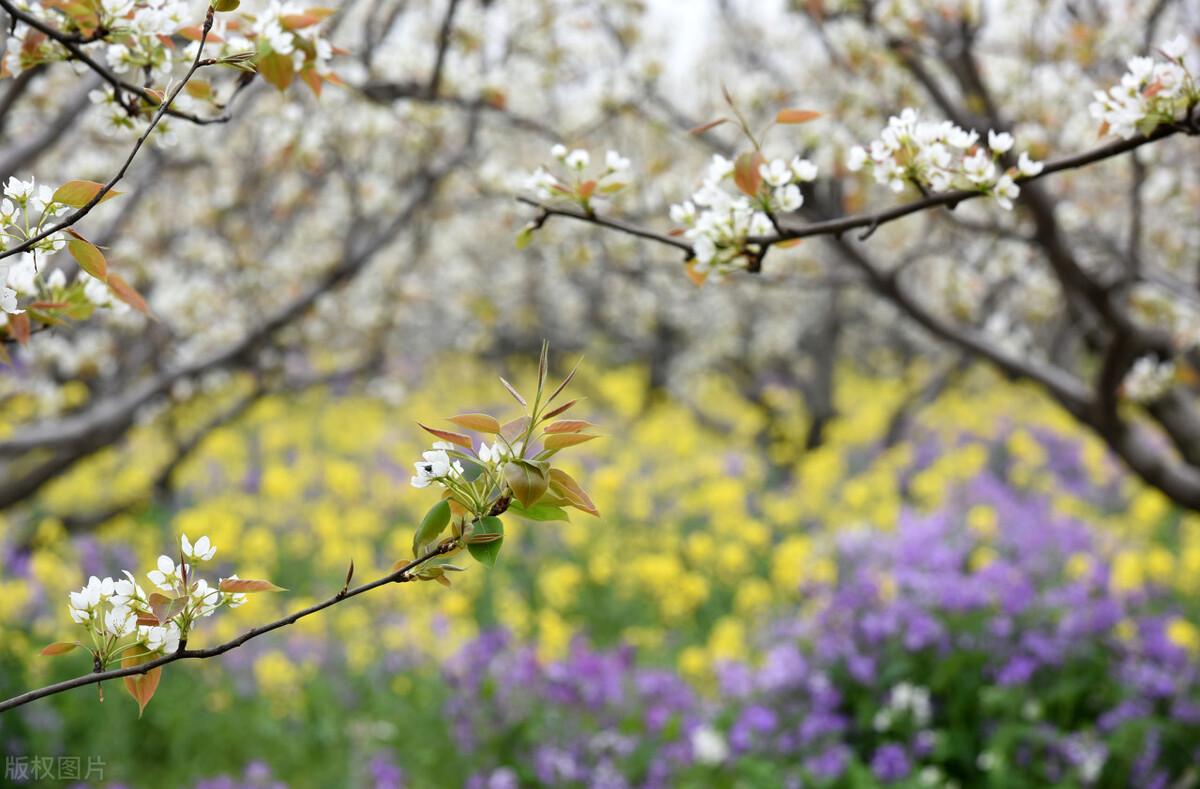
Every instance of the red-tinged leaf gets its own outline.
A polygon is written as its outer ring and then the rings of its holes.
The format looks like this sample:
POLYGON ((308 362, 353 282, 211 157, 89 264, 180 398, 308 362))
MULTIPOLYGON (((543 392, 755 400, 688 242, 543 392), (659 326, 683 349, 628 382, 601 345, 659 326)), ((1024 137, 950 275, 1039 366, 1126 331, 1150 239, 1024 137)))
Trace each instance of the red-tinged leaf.
POLYGON ((501 426, 497 419, 487 414, 479 413, 465 413, 449 418, 449 421, 465 429, 492 434, 500 434, 501 426))
POLYGON ((45 656, 53 656, 68 653, 81 646, 78 642, 55 642, 46 646, 40 651, 40 655, 45 656))
MULTIPOLYGON (((83 180, 74 180, 64 184, 55 191, 52 198, 55 202, 75 208, 81 208, 93 200, 103 189, 104 185, 96 182, 83 180)), ((121 193, 114 190, 108 190, 100 200, 101 203, 119 195, 121 193)))
POLYGON ((140 613, 137 615, 136 622, 138 626, 159 626, 160 622, 156 617, 140 613))
POLYGON ((68 303, 64 302, 36 301, 28 304, 27 307, 34 310, 53 310, 62 309, 68 307, 68 303))
POLYGON ((590 198, 594 193, 598 183, 594 180, 588 180, 579 184, 577 192, 579 197, 585 200, 590 198))
POLYGON ((800 245, 805 240, 802 238, 795 238, 775 243, 776 248, 785 249, 792 248, 800 245))
POLYGON ((759 168, 765 159, 759 151, 740 154, 735 161, 734 180, 736 185, 744 194, 753 197, 758 195, 762 182, 762 178, 759 168))
POLYGON ((1098 137, 1103 137, 1108 134, 1110 129, 1110 125, 1108 121, 1103 121, 1100 126, 1098 130, 1098 137))
POLYGON ((564 413, 582 400, 584 398, 577 398, 569 401, 544 414, 542 420, 551 419, 564 413))
POLYGON ((544 428, 544 432, 548 434, 569 433, 575 433, 594 426, 593 424, 586 420, 562 420, 553 423, 544 428))
POLYGON ((1147 97, 1153 97, 1162 91, 1164 87, 1163 83, 1160 81, 1155 81, 1147 86, 1143 91, 1143 95, 1147 97))
POLYGON ((98 279, 103 280, 107 279, 108 274, 106 260, 99 248, 87 241, 80 239, 72 239, 67 242, 68 251, 85 272, 98 279))
POLYGON ((712 121, 699 125, 689 129, 688 134, 695 135, 700 135, 710 130, 730 121, 728 118, 722 117, 712 121))
POLYGON ((550 450, 558 450, 584 443, 599 437, 597 435, 577 433, 556 433, 545 438, 543 442, 545 449, 550 450))
POLYGON ((510 442, 515 440, 525 432, 531 421, 529 416, 523 416, 504 424, 501 428, 500 434, 510 442))
POLYGON ((564 379, 546 400, 547 404, 553 401, 570 383, 573 379, 582 361, 582 356, 576 363, 568 374, 564 379))
POLYGON ((502 384, 511 395, 523 406, 527 406, 527 402, 507 380, 500 376, 500 380, 502 384))
POLYGON ((9 330, 11 334, 20 344, 24 345, 29 341, 31 334, 31 328, 28 314, 22 313, 20 314, 9 315, 9 330))
POLYGON ((118 274, 109 274, 107 280, 110 290, 121 300, 143 314, 150 315, 149 308, 142 296, 118 274))
MULTIPOLYGON (((160 682, 162 670, 161 666, 151 669, 143 674, 127 676, 123 678, 125 688, 139 705, 139 719, 154 695, 160 682)), ((143 649, 128 653, 121 660, 122 667, 126 668, 143 664, 154 659, 155 655, 143 649)))
POLYGON ((821 116, 820 112, 810 110, 794 109, 785 109, 779 110, 776 116, 776 122, 782 124, 802 124, 813 120, 821 116))
POLYGON ((305 9, 305 13, 323 20, 331 16, 335 13, 334 9, 326 7, 312 7, 305 9))
POLYGON ((436 437, 445 440, 469 450, 473 449, 472 441, 469 437, 463 434, 429 427, 423 424, 418 422, 418 426, 436 437))
POLYGON ((157 592, 150 594, 148 601, 152 611, 157 620, 157 624, 164 624, 182 612, 188 600, 187 596, 172 598, 157 592))
POLYGON ((200 100, 207 100, 212 98, 213 94, 213 89, 211 83, 203 80, 192 79, 185 85, 185 90, 190 97, 200 100))
POLYGON ((315 97, 320 98, 323 84, 322 78, 313 67, 309 66, 302 69, 299 75, 301 79, 310 89, 313 93, 315 97))
POLYGON ((292 31, 298 30, 318 24, 323 18, 307 13, 299 14, 287 14, 280 17, 280 21, 281 25, 285 30, 292 31))
POLYGON ((239 593, 272 592, 287 591, 285 589, 265 580, 239 579, 227 578, 221 580, 219 584, 220 591, 228 593, 239 593))
POLYGON ((549 472, 549 483, 551 491, 564 499, 577 509, 598 517, 599 513, 594 504, 579 484, 568 474, 560 469, 551 468, 549 472))
MULTIPOLYGON (((183 27, 178 30, 176 34, 187 40, 197 42, 202 38, 202 31, 201 27, 197 25, 183 27)), ((224 43, 224 39, 216 33, 210 31, 207 38, 207 43, 214 44, 224 43)))
POLYGON ((695 260, 690 260, 685 267, 685 272, 690 280, 698 287, 703 285, 707 278, 707 273, 702 273, 697 270, 695 260))
MULTIPOLYGON (((335 72, 330 71, 322 76, 325 82, 338 86, 344 86, 345 84, 344 80, 335 72)), ((334 54, 339 54, 338 50, 338 48, 334 47, 334 54)), ((347 52, 343 51, 340 54, 348 54, 347 52)))
POLYGON ((281 91, 286 90, 291 84, 295 75, 293 59, 289 56, 282 55, 276 52, 272 52, 259 59, 257 66, 259 72, 266 81, 281 91))

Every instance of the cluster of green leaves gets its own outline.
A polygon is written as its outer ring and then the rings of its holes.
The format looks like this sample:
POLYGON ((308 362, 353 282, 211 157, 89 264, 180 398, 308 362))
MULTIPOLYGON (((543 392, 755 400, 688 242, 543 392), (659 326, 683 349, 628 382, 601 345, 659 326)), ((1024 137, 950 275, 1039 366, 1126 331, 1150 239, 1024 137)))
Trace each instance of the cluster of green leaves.
POLYGON ((555 401, 568 387, 578 368, 578 363, 556 388, 547 394, 548 346, 544 342, 539 360, 536 392, 529 400, 501 376, 501 384, 527 412, 505 423, 487 413, 464 413, 446 419, 456 426, 494 439, 493 449, 483 441, 477 450, 470 434, 421 425, 428 433, 454 446, 446 455, 462 464, 462 474, 438 480, 444 487, 441 500, 430 508, 414 534, 412 548, 414 557, 420 557, 431 551, 448 528, 455 547, 446 556, 426 563, 415 573, 416 577, 450 585, 446 572, 462 571, 449 557, 463 546, 480 563, 493 567, 503 544, 504 526, 501 515, 508 512, 532 521, 569 521, 568 507, 597 517, 599 512, 582 486, 568 473, 552 464, 559 452, 597 438, 588 420, 560 418, 580 401, 574 398, 556 406, 555 401))

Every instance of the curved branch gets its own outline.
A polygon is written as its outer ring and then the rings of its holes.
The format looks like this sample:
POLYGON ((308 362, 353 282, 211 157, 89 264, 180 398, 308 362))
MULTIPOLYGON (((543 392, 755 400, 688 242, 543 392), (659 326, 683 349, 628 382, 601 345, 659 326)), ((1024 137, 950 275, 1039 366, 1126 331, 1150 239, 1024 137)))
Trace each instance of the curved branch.
POLYGON ((204 649, 187 649, 185 642, 181 642, 178 651, 138 665, 91 673, 21 694, 0 702, 0 713, 19 707, 39 699, 103 681, 141 674, 180 660, 213 658, 237 648, 249 641, 340 603, 348 599, 392 583, 404 583, 414 580, 411 572, 434 558, 447 554, 459 547, 458 538, 449 538, 425 554, 391 573, 373 581, 351 589, 344 589, 330 598, 266 624, 258 626, 227 642, 204 649))

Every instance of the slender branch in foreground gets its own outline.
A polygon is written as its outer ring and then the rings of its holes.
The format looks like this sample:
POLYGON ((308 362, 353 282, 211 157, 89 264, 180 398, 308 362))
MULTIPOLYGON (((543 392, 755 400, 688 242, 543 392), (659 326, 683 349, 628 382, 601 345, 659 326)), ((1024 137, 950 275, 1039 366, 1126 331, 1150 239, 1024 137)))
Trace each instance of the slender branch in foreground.
POLYGON ((146 129, 139 137, 116 174, 85 204, 67 217, 5 252, 0 252, 0 260, 26 251, 42 240, 75 224, 89 214, 91 210, 103 200, 123 178, 142 147, 188 82, 203 63, 202 56, 205 45, 213 24, 215 11, 210 4, 206 14, 196 54, 188 71, 170 94, 163 100, 146 129))
MULTIPOLYGON (((815 222, 796 227, 782 226, 779 233, 773 235, 747 238, 746 243, 760 246, 762 255, 773 245, 785 241, 823 235, 839 236, 851 230, 864 229, 858 240, 865 240, 883 225, 928 209, 943 206, 953 209, 960 203, 985 196, 984 192, 958 190, 930 196, 877 212, 857 214, 815 222)), ((1056 173, 1082 167, 1127 153, 1141 147, 1181 133, 1191 136, 1200 135, 1200 119, 1194 117, 1185 123, 1162 124, 1150 134, 1113 142, 1082 153, 1046 162, 1039 175, 1018 179, 1018 183, 1034 181, 1056 173)), ((518 201, 538 209, 540 213, 532 222, 537 230, 551 217, 562 216, 596 225, 680 249, 689 259, 695 255, 693 247, 681 239, 659 233, 615 219, 604 217, 575 208, 552 206, 520 195, 518 201)))
POLYGON ((4 712, 46 697, 103 681, 146 673, 154 669, 180 660, 213 658, 237 648, 251 640, 294 623, 299 620, 338 604, 348 599, 393 583, 404 583, 414 580, 413 571, 434 558, 450 553, 461 546, 459 538, 448 538, 424 554, 385 576, 353 588, 344 588, 330 598, 266 624, 256 627, 229 641, 205 649, 186 649, 186 642, 181 642, 178 651, 138 665, 91 673, 21 694, 0 702, 0 712, 4 712))

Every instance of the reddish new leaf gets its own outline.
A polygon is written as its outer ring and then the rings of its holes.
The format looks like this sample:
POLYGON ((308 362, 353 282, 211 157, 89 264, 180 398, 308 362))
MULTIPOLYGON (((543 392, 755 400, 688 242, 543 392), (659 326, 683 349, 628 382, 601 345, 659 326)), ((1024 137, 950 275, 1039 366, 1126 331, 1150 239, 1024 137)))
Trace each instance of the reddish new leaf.
POLYGON ((98 279, 104 280, 108 277, 106 260, 99 248, 85 240, 74 238, 67 242, 68 251, 85 272, 98 279))
POLYGON ((821 116, 820 112, 808 110, 796 109, 782 109, 777 113, 776 122, 782 124, 802 124, 813 120, 821 116))
POLYGON ((239 579, 227 578, 221 580, 219 584, 220 591, 228 593, 248 593, 268 591, 269 592, 286 591, 285 589, 265 580, 239 579))
MULTIPOLYGON (((91 202, 104 187, 104 185, 96 182, 84 180, 73 180, 62 185, 54 193, 52 198, 55 202, 75 208, 81 208, 91 202)), ((121 194, 114 190, 109 190, 99 201, 103 202, 121 194)))
POLYGON ((472 440, 467 436, 460 433, 430 427, 418 422, 420 427, 434 436, 462 447, 469 450, 473 449, 472 440))
POLYGON ((569 433, 576 433, 593 426, 593 424, 586 420, 562 420, 552 423, 544 428, 544 432, 548 434, 569 433))
POLYGON ((550 490, 567 501, 572 506, 594 516, 599 516, 598 510, 579 484, 568 474, 560 469, 551 468, 549 472, 549 480, 550 490))
POLYGON ((546 450, 558 450, 572 446, 578 445, 599 437, 600 436, 578 433, 558 433, 545 437, 543 444, 546 450))
POLYGON ((67 653, 82 645, 77 642, 55 642, 48 645, 41 650, 40 654, 44 656, 53 656, 67 653))
POLYGON ((752 197, 758 196, 762 181, 759 169, 764 159, 759 151, 740 154, 735 161, 734 179, 736 186, 745 194, 752 197))
POLYGON ((487 414, 479 413, 465 413, 447 419, 465 429, 494 434, 500 433, 501 426, 497 419, 487 414))
POLYGON ((130 306, 146 315, 150 314, 149 308, 142 296, 120 276, 115 274, 108 274, 107 283, 114 294, 121 300, 130 306))
MULTIPOLYGON (((125 688, 139 705, 139 719, 154 695, 160 682, 162 670, 161 666, 151 669, 143 674, 127 676, 123 678, 125 688)), ((140 647, 140 651, 129 652, 122 658, 121 664, 124 669, 152 661, 155 655, 140 647)))

